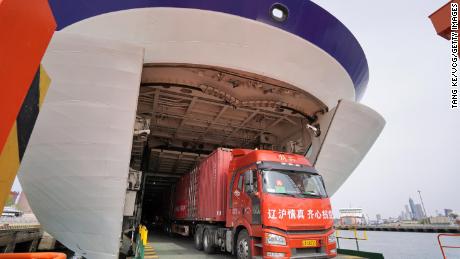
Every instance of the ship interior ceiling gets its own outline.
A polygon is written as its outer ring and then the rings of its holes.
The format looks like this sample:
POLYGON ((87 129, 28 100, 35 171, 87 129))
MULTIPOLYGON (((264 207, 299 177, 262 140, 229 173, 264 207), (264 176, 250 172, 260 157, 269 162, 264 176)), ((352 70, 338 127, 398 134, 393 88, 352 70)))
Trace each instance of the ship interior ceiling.
POLYGON ((172 199, 171 190, 178 179, 184 174, 192 170, 197 163, 218 147, 237 148, 254 148, 275 150, 305 154, 311 143, 310 135, 306 126, 310 123, 314 124, 318 113, 325 113, 328 107, 306 92, 286 83, 262 76, 230 69, 184 64, 145 64, 143 68, 133 140, 131 163, 132 168, 143 172, 144 178, 143 199, 143 221, 152 222, 154 218, 166 217, 172 199))

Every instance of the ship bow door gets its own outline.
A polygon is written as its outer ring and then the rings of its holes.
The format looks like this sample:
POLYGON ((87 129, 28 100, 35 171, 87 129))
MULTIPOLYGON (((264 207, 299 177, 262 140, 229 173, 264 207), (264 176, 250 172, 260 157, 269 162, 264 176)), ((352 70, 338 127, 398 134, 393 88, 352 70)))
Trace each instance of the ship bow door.
POLYGON ((50 87, 33 132, 20 169, 19 178, 35 215, 44 229, 68 248, 78 254, 87 258, 118 258, 124 208, 129 171, 129 165, 143 60, 143 49, 139 46, 121 42, 56 31, 44 57, 42 64, 52 79, 50 87))
POLYGON ((311 148, 312 152, 307 153, 307 156, 319 172, 324 178, 329 195, 332 195, 345 181, 358 165, 370 149, 381 132, 385 124, 384 118, 374 110, 364 105, 349 101, 341 100, 336 107, 318 119, 320 136, 313 137, 311 148))

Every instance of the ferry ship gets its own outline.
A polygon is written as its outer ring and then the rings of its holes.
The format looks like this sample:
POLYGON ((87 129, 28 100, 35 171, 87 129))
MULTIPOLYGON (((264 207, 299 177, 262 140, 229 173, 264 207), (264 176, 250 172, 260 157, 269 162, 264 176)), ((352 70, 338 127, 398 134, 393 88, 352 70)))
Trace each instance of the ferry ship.
POLYGON ((359 102, 368 85, 369 69, 365 54, 356 37, 336 18, 314 2, 305 0, 167 0, 105 0, 101 1, 79 0, 68 1, 48 0, 57 28, 42 60, 42 66, 52 81, 21 163, 19 179, 34 212, 46 231, 70 249, 87 258, 118 258, 121 233, 135 220, 157 205, 159 193, 168 192, 178 178, 218 147, 266 149, 305 155, 323 176, 329 196, 334 194, 362 160, 384 127, 385 121, 377 112, 359 102))

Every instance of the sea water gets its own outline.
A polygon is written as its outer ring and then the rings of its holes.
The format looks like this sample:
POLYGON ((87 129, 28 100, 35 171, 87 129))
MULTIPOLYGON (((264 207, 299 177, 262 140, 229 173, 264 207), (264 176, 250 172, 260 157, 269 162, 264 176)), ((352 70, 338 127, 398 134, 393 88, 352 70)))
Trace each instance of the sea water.
MULTIPOLYGON (((374 231, 366 231, 367 233, 368 240, 363 241, 359 241, 359 247, 361 251, 375 252, 382 253, 386 259, 413 259, 432 259, 443 258, 437 239, 438 233, 432 233, 398 232, 374 231)), ((442 237, 443 245, 460 246, 460 237, 442 237)), ((339 239, 340 244, 340 248, 356 250, 356 244, 354 240, 349 240, 339 239)), ((451 259, 460 259, 460 249, 453 249, 445 248, 446 258, 451 259)), ((353 231, 343 231, 339 231, 339 236, 346 237, 354 237, 353 231)), ((361 231, 357 231, 358 237, 362 238, 364 233, 361 231)))

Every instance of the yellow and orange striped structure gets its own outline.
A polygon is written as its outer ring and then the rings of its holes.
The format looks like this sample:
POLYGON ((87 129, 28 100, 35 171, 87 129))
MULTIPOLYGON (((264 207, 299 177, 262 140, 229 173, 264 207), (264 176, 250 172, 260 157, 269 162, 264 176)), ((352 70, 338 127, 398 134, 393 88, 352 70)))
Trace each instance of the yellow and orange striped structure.
POLYGON ((2 201, 6 201, 12 184, 19 168, 22 159, 39 112, 39 110, 42 105, 50 83, 50 79, 41 65, 35 76, 18 114, 16 121, 14 122, 2 151, 0 154, 0 197, 2 201))
POLYGON ((66 254, 62 253, 50 252, 43 252, 41 253, 10 253, 0 254, 0 259, 65 259, 67 258, 66 254))
POLYGON ((0 57, 0 213, 9 192, 38 115, 39 107, 43 101, 46 90, 49 85, 49 79, 43 69, 38 67, 56 27, 56 23, 47 0, 22 1, 12 0, 0 0, 0 57))

